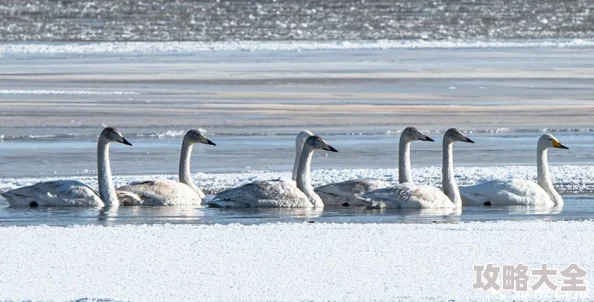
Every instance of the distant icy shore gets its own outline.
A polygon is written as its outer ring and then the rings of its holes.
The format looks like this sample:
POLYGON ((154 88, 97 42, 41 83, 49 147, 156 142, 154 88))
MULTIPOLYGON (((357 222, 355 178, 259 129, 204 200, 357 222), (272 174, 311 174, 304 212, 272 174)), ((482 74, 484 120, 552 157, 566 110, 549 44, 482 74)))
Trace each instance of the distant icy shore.
POLYGON ((594 47, 594 39, 546 39, 524 40, 420 40, 369 40, 363 41, 359 40, 345 41, 236 41, 214 42, 177 41, 161 42, 71 42, 67 43, 53 42, 12 42, 0 43, 0 55, 15 54, 59 54, 68 53, 72 54, 87 53, 103 54, 142 53, 181 53, 223 51, 297 51, 382 49, 453 48, 523 48, 532 47, 536 48, 551 47, 594 47))

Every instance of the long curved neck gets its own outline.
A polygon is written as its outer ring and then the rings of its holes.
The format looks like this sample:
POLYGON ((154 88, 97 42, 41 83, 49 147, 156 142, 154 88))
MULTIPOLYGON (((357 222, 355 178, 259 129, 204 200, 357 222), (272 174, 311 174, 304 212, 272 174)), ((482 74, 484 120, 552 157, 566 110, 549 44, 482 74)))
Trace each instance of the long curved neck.
POLYGON ((119 201, 117 197, 115 188, 112 179, 112 174, 110 165, 109 150, 109 142, 104 141, 100 139, 97 146, 98 154, 97 158, 98 170, 98 180, 99 190, 100 196, 106 206, 119 206, 119 201))
POLYGON ((323 207, 323 203, 321 199, 314 191, 314 189, 311 184, 310 169, 311 162, 313 154, 313 150, 311 147, 305 146, 302 151, 300 157, 299 163, 297 171, 297 186, 308 198, 312 204, 316 207, 323 207))
POLYGON ((443 153, 442 176, 442 184, 444 192, 454 204, 457 207, 461 207, 462 203, 461 196, 454 176, 453 165, 453 143, 448 141, 444 139, 443 146, 443 153))
POLYGON ((406 140, 402 135, 399 142, 399 183, 407 183, 412 182, 411 166, 410 159, 410 141, 406 140))
POLYGON ((558 206, 563 206, 563 200, 554 187, 552 183, 549 171, 548 162, 548 150, 539 146, 537 149, 537 181, 539 185, 545 190, 553 202, 558 206))
POLYGON ((200 189, 192 182, 191 175, 191 159, 193 144, 187 137, 184 137, 183 141, 180 155, 179 170, 179 178, 180 182, 186 184, 195 191, 197 191, 200 189))
POLYGON ((296 181, 297 180, 298 170, 302 153, 303 147, 303 142, 296 141, 296 150, 294 163, 293 168, 292 176, 292 180, 296 181))

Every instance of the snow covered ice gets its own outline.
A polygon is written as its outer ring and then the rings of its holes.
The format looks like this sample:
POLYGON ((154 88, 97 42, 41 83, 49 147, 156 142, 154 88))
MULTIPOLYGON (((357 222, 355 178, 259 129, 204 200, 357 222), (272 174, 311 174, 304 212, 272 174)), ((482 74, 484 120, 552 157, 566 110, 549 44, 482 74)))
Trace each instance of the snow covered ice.
MULTIPOLYGON (((503 301, 514 297, 514 293, 484 292, 472 289, 474 278, 473 266, 491 263, 496 265, 521 264, 539 268, 542 262, 559 269, 574 262, 590 273, 594 268, 594 245, 590 244, 594 231, 590 221, 578 222, 516 222, 437 224, 289 224, 189 226, 185 225, 122 226, 116 227, 86 226, 60 228, 52 227, 0 227, 0 255, 0 299, 65 300, 84 298, 108 298, 122 300, 328 300, 356 301, 361 300, 404 300, 419 301, 449 299, 460 301, 490 300, 503 301)), ((560 294, 537 293, 547 300, 555 300, 560 294)), ((592 275, 588 274, 587 281, 592 284, 592 275)))

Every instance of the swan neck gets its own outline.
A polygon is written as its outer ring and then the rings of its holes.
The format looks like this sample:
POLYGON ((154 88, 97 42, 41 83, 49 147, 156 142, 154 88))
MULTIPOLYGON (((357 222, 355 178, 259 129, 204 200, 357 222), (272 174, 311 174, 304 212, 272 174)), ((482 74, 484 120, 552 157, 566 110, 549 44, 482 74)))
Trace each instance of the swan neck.
POLYGON ((185 136, 183 141, 180 155, 179 172, 179 176, 180 182, 185 184, 192 188, 195 192, 198 189, 193 182, 191 176, 191 158, 193 147, 193 143, 185 136))
POLYGON ((539 146, 537 149, 537 181, 539 185, 545 190, 551 199, 557 206, 561 206, 563 204, 563 200, 554 187, 551 178, 548 165, 548 149, 539 146))
POLYGON ((314 189, 311 184, 310 170, 311 162, 313 155, 313 150, 310 146, 305 146, 302 151, 299 161, 297 172, 297 178, 296 180, 297 186, 307 197, 314 207, 324 207, 321 199, 314 191, 314 189))
POLYGON ((401 136, 399 144, 399 183, 407 183, 412 182, 411 166, 410 157, 410 146, 411 142, 407 140, 402 136, 401 136))
POLYGON ((295 148, 296 152, 295 151, 295 156, 292 174, 292 180, 295 181, 297 180, 298 171, 300 159, 302 154, 303 146, 303 142, 301 142, 297 139, 295 148))
POLYGON ((445 195, 453 202, 456 207, 461 207, 462 203, 461 196, 454 176, 453 165, 453 143, 448 141, 444 139, 443 148, 442 180, 442 184, 445 195))
POLYGON ((106 206, 118 206, 119 204, 112 178, 112 174, 110 165, 109 150, 109 142, 103 141, 101 138, 98 143, 98 154, 97 158, 98 170, 98 180, 99 190, 100 196, 106 206))

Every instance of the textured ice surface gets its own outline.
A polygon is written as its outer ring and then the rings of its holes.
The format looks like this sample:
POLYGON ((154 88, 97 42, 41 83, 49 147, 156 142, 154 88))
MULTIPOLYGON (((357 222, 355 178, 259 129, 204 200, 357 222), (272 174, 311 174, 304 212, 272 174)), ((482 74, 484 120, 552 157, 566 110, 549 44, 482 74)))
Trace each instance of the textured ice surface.
POLYGON ((359 1, 355 0, 253 1, 192 1, 188 0, 176 1, 161 0, 149 1, 123 0, 95 1, 35 1, 5 0, 0 3, 0 39, 6 41, 178 41, 286 40, 418 39, 524 39, 570 37, 575 38, 592 36, 594 25, 591 12, 593 3, 589 0, 560 1, 554 0, 529 1, 519 0, 499 1, 477 0, 471 1, 419 0, 392 1, 376 0, 359 1))
MULTIPOLYGON (((546 48, 557 47, 561 48, 570 47, 594 47, 594 41, 590 38, 573 39, 511 40, 491 40, 487 41, 465 40, 384 40, 364 41, 360 40, 342 41, 239 41, 213 42, 181 41, 159 42, 99 42, 77 43, 6 43, 0 44, 0 54, 104 54, 141 53, 145 54, 158 53, 181 53, 227 51, 302 51, 325 50, 353 50, 388 49, 425 49, 460 48, 467 49, 498 48, 502 49, 511 48, 518 48, 539 47, 546 48)), ((450 87, 455 90, 455 85, 450 87)))
MULTIPOLYGON (((473 266, 491 263, 495 265, 524 264, 535 270, 544 262, 551 268, 563 269, 573 262, 588 272, 587 281, 592 285, 594 265, 593 229, 591 221, 578 222, 514 222, 443 224, 289 224, 190 226, 181 225, 100 227, 14 227, 0 228, 0 299, 62 300, 82 298, 105 298, 140 301, 225 300, 326 300, 346 301, 379 300, 435 301, 452 299, 458 301, 490 300, 495 301, 509 300, 513 293, 484 292, 472 289, 474 278, 473 266)), ((525 296, 551 300, 562 297, 550 292, 530 292, 525 296)), ((552 281, 561 285, 560 277, 552 281)))

